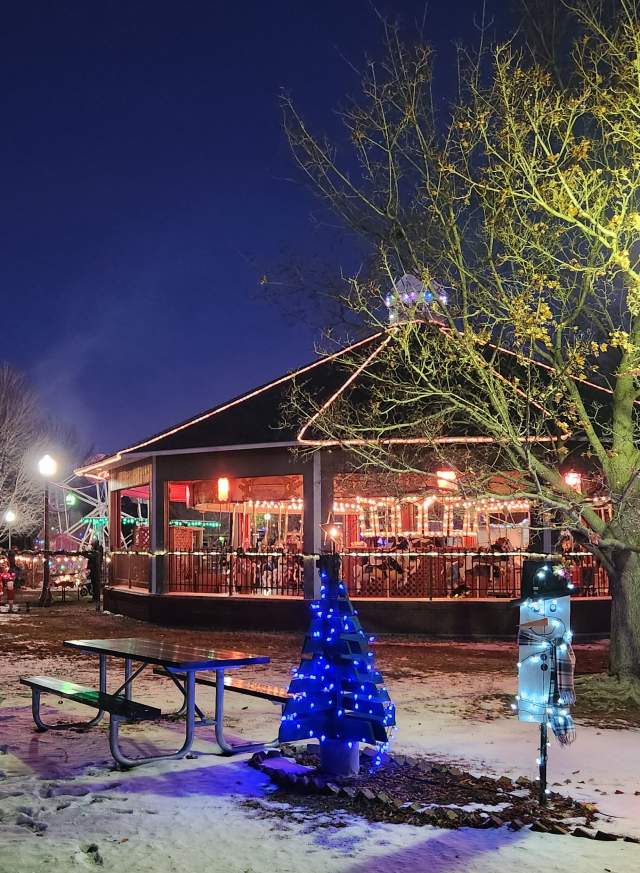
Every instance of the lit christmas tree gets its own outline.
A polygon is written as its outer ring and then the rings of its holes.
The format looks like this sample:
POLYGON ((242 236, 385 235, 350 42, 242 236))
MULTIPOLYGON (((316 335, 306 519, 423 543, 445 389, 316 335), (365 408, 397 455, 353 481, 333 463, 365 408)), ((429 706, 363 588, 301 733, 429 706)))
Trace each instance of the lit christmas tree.
POLYGON ((359 743, 368 743, 377 747, 376 763, 380 763, 381 756, 388 745, 388 729, 395 725, 395 709, 382 682, 382 675, 375 669, 374 655, 348 596, 344 582, 340 581, 340 557, 336 554, 322 555, 318 562, 321 580, 320 599, 311 603, 312 617, 311 626, 305 638, 301 662, 293 676, 289 690, 293 696, 285 707, 279 733, 280 742, 295 741, 316 738, 320 741, 320 770, 336 775, 353 775, 359 770, 359 743))

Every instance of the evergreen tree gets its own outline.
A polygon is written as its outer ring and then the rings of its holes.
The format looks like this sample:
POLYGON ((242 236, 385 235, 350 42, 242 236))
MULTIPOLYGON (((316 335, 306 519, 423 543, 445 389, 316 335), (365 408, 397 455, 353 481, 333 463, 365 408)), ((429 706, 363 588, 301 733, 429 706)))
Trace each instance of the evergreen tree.
POLYGON ((278 738, 282 742, 318 738, 321 745, 321 763, 327 759, 327 746, 332 745, 332 755, 339 754, 341 746, 345 758, 356 755, 360 742, 378 745, 377 764, 388 743, 388 729, 395 724, 395 709, 384 686, 381 674, 376 670, 374 654, 347 593, 345 584, 340 579, 340 556, 336 554, 322 555, 318 562, 321 580, 320 599, 311 603, 312 618, 310 629, 306 635, 300 664, 293 676, 289 690, 293 696, 284 709, 278 738))

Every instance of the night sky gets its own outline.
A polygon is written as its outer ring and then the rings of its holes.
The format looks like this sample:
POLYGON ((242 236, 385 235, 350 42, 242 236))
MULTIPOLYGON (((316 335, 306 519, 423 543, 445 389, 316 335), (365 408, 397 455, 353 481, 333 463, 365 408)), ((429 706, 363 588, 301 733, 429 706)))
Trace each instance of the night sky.
MULTIPOLYGON (((332 232, 319 230, 310 217, 319 207, 309 190, 295 182, 276 99, 281 86, 291 91, 314 129, 338 130, 333 110, 344 94, 356 92, 356 79, 341 55, 359 63, 365 53, 379 54, 382 32, 369 0, 190 2, 117 0, 109 2, 28 2, 3 4, 0 61, 3 87, 0 162, 2 193, 0 281, 2 292, 2 357, 29 373, 51 411, 75 425, 82 449, 112 451, 314 358, 314 334, 310 326, 292 323, 261 289, 258 278, 291 254, 353 269, 355 254, 347 245, 336 250, 332 232)), ((424 30, 440 54, 442 93, 455 78, 452 41, 473 36, 473 14, 481 9, 481 0, 431 0, 424 30)), ((376 7, 401 17, 407 26, 423 17, 424 0, 387 0, 376 7)))

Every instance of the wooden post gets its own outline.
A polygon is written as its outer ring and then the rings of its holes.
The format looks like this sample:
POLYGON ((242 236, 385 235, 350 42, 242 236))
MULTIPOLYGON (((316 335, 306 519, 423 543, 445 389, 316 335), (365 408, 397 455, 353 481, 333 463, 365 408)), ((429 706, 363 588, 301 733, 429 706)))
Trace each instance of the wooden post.
POLYGON ((320 594, 320 584, 314 556, 319 555, 323 546, 323 534, 321 525, 329 519, 333 504, 333 474, 326 455, 319 450, 313 454, 312 464, 303 473, 303 496, 304 500, 303 519, 304 587, 304 595, 307 600, 318 599, 320 594))
POLYGON ((167 508, 168 496, 167 484, 162 477, 158 468, 158 459, 154 456, 152 460, 152 473, 149 488, 149 512, 151 563, 150 592, 153 594, 162 593, 164 562, 164 556, 155 553, 165 549, 165 530, 168 518, 167 508))

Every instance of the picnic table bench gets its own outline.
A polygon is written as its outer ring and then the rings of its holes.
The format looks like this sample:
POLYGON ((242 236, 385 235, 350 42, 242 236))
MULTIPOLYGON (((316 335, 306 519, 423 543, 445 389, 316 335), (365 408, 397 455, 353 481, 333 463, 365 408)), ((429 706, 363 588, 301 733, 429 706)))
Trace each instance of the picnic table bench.
MULTIPOLYGON (((250 679, 245 679, 229 676, 224 676, 224 690, 271 701, 282 705, 286 704, 292 695, 286 690, 278 686, 250 679)), ((215 688, 217 684, 216 678, 196 675, 195 684, 215 688)), ((186 674, 171 671, 170 676, 183 681, 186 677, 186 674)), ((167 671, 163 668, 158 667, 153 670, 154 675, 167 676, 167 671)))
MULTIPOLYGON (((124 769, 159 760, 185 757, 192 748, 197 711, 201 724, 214 724, 216 741, 223 754, 233 754, 266 745, 260 742, 233 746, 225 740, 223 724, 224 706, 224 689, 232 687, 226 682, 225 670, 251 665, 269 663, 269 657, 235 651, 213 650, 138 638, 121 639, 69 640, 64 642, 64 646, 99 656, 99 689, 93 689, 64 680, 41 676, 21 677, 21 682, 31 688, 33 718, 38 730, 74 727, 89 728, 99 723, 106 711, 110 714, 109 741, 111 753, 118 764, 124 769), (132 700, 132 682, 150 663, 171 677, 183 693, 184 702, 177 714, 185 715, 185 736, 183 744, 175 753, 133 758, 124 754, 119 743, 119 726, 122 721, 140 721, 157 719, 163 714, 159 708, 132 700), (51 693, 97 710, 96 714, 89 722, 45 724, 40 715, 41 693, 51 693), (196 671, 215 671, 216 705, 213 722, 209 722, 195 703, 196 671), (124 681, 114 693, 107 693, 106 660, 108 656, 124 659, 124 681), (140 662, 134 673, 132 667, 133 661, 140 662)), ((245 693, 261 696, 255 682, 251 693, 248 689, 252 680, 246 680, 245 693)), ((199 677, 199 684, 205 684, 204 677, 199 677)), ((239 688, 236 681, 233 691, 239 688)))
POLYGON ((110 694, 69 681, 40 676, 20 677, 20 682, 32 688, 32 701, 34 705, 34 720, 39 729, 45 731, 52 727, 58 727, 67 726, 62 724, 48 725, 43 722, 39 714, 39 700, 42 692, 48 692, 80 704, 86 705, 102 712, 106 711, 118 717, 133 721, 160 718, 161 710, 156 707, 126 699, 123 695, 110 694))

